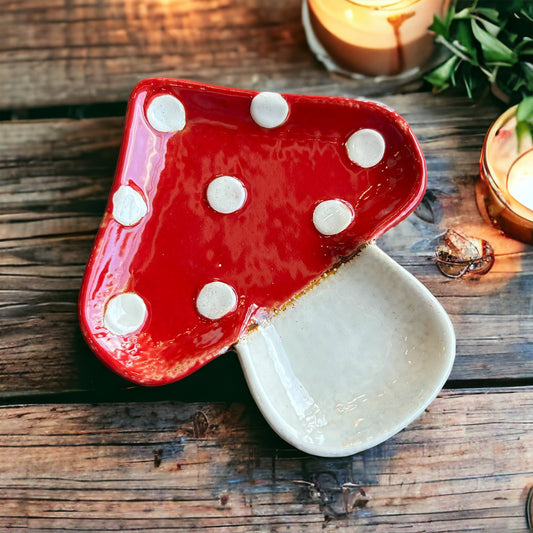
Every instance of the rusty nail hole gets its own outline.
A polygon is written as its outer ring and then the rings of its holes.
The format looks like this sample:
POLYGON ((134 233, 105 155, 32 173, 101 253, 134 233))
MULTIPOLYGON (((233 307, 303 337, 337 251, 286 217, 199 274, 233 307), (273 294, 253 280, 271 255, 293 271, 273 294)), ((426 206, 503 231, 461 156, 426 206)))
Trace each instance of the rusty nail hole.
POLYGON ((232 508, 227 506, 229 502, 229 495, 227 492, 223 492, 219 497, 219 503, 217 507, 218 510, 226 510, 232 508))
POLYGON ((336 476, 330 473, 322 473, 316 477, 314 481, 294 480, 292 481, 306 487, 310 498, 318 503, 320 509, 324 514, 323 528, 333 519, 342 519, 354 514, 360 509, 366 506, 370 499, 365 492, 362 487, 354 483, 348 482, 339 485, 336 476))
POLYGON ((357 509, 365 507, 369 501, 369 498, 366 494, 362 487, 352 483, 346 483, 342 485, 342 491, 345 513, 349 513, 357 509))
POLYGON ((163 450, 162 449, 158 449, 153 451, 154 461, 154 467, 157 468, 161 465, 162 459, 163 450))
POLYGON ((202 411, 197 411, 193 417, 193 434, 194 438, 205 438, 209 425, 208 419, 206 414, 202 411))

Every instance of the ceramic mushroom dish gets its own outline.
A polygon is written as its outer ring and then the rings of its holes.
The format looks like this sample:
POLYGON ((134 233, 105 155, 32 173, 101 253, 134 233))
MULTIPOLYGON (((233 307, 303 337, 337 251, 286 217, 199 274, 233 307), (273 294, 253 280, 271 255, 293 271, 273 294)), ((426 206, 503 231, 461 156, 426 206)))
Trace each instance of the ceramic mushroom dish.
POLYGON ((288 442, 309 453, 325 456, 346 456, 380 443, 410 423, 432 401, 448 377, 455 354, 454 332, 448 317, 434 297, 419 282, 378 248, 374 240, 413 211, 425 191, 426 165, 419 144, 405 121, 395 112, 377 103, 345 98, 306 96, 231 89, 179 80, 151 79, 139 83, 130 97, 122 148, 109 201, 86 271, 80 297, 80 324, 89 345, 106 365, 129 380, 143 385, 160 385, 179 380, 231 348, 237 351, 250 389, 268 423, 288 442))

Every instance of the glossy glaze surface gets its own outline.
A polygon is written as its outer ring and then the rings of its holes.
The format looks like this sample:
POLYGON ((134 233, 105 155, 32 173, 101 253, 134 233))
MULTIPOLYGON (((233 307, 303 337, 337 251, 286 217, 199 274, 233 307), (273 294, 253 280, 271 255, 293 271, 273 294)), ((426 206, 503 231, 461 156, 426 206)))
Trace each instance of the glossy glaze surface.
POLYGON ((141 82, 133 91, 128 110, 123 144, 110 197, 122 186, 130 186, 142 196, 147 206, 147 214, 133 226, 123 226, 113 218, 112 199, 107 207, 86 272, 80 298, 81 327, 89 344, 107 365, 130 380, 149 385, 163 384, 182 378, 221 353, 327 271, 354 252, 361 244, 374 239, 408 215, 419 201, 425 189, 425 165, 421 150, 409 127, 394 111, 374 103, 342 98, 283 95, 290 109, 284 124, 268 130, 251 119, 250 104, 257 92, 231 89, 173 80, 154 79, 141 82), (147 308, 146 320, 136 332, 117 336, 106 329, 103 319, 108 301, 119 293, 139 294, 147 308), (216 280, 234 287, 238 300, 236 310, 214 321, 198 314, 196 299, 203 286, 216 280), (152 99, 162 94, 172 94, 185 106, 186 124, 180 132, 158 132, 147 123, 146 112, 152 99), (345 144, 352 134, 365 127, 380 132, 386 144, 382 160, 371 168, 362 168, 349 159, 345 144), (206 191, 214 177, 234 176, 246 187, 246 201, 240 210, 228 214, 216 212, 207 202, 206 191), (313 211, 320 202, 336 198, 351 204, 355 218, 345 230, 335 235, 320 235, 313 223, 313 211))
POLYGON ((347 456, 376 445, 395 434, 421 414, 441 389, 451 370, 455 355, 455 335, 449 318, 435 298, 422 284, 372 243, 294 302, 285 310, 238 342, 236 348, 248 383, 255 400, 269 424, 288 442, 307 453, 323 456, 347 456))

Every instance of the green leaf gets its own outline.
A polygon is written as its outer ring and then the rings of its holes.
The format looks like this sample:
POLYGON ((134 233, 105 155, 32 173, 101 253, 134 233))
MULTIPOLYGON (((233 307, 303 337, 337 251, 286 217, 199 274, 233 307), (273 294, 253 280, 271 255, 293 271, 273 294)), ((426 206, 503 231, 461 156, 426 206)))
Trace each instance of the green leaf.
POLYGON ((471 78, 465 74, 463 74, 463 83, 465 88, 467 92, 468 98, 473 99, 474 90, 472 77, 471 78))
POLYGON ((473 8, 471 6, 470 8, 466 8, 454 14, 453 19, 457 20, 464 19, 470 19, 471 17, 472 12, 473 8))
POLYGON ((463 59, 467 60, 475 64, 478 64, 477 52, 475 42, 471 26, 466 20, 460 20, 457 25, 457 37, 453 44, 463 52, 463 59))
POLYGON ((482 15, 497 24, 501 23, 500 22, 499 17, 499 12, 497 9, 478 7, 475 10, 476 13, 482 15))
POLYGON ((523 99, 518 105, 516 113, 517 124, 516 129, 519 147, 520 148, 524 142, 532 137, 533 123, 533 96, 530 96, 523 99))
POLYGON ((486 78, 479 69, 469 64, 464 66, 461 73, 462 75, 462 80, 463 84, 468 96, 472 99, 481 92, 483 88, 487 86, 486 78))
POLYGON ((520 10, 520 14, 532 22, 533 22, 533 10, 532 8, 533 6, 530 5, 526 7, 528 7, 530 8, 530 12, 527 12, 526 9, 522 9, 520 10))
POLYGON ((523 38, 523 40, 516 46, 515 51, 520 56, 533 56, 533 39, 527 38, 523 38))
POLYGON ((484 57, 487 62, 498 62, 510 65, 516 63, 516 56, 512 50, 499 40, 482 28, 476 20, 472 20, 471 25, 474 36, 480 43, 484 57))
POLYGON ((449 80, 453 79, 454 74, 461 60, 457 56, 453 56, 428 74, 425 78, 428 82, 432 84, 436 90, 441 91, 448 87, 450 84, 449 80))
POLYGON ((527 87, 525 80, 515 75, 507 76, 506 80, 497 82, 499 86, 505 86, 509 88, 511 93, 520 93, 521 89, 527 87))
MULTIPOLYGON (((446 15, 434 23, 435 41, 446 48, 453 55, 443 64, 433 71, 426 75, 425 79, 433 83, 434 89, 441 91, 451 86, 460 86, 472 98, 480 95, 492 86, 496 89, 495 94, 506 95, 511 103, 519 102, 526 97, 533 97, 533 0, 452 0, 446 15)), ((533 129, 533 118, 530 123, 533 129)))
POLYGON ((521 152, 524 146, 527 141, 531 142, 531 124, 527 122, 518 122, 515 129, 517 137, 518 147, 519 152, 521 152))
POLYGON ((497 37, 500 32, 501 28, 498 24, 494 24, 482 18, 478 17, 474 17, 474 20, 477 20, 483 27, 488 33, 494 37, 497 37))
POLYGON ((476 64, 477 66, 477 61, 476 57, 471 57, 467 48, 465 47, 458 41, 450 42, 438 35, 435 40, 438 43, 449 49, 454 55, 467 62, 476 64))
POLYGON ((439 18, 438 16, 434 15, 433 22, 429 29, 438 35, 440 35, 446 38, 448 38, 449 34, 449 25, 446 25, 446 22, 439 18))
POLYGON ((444 18, 445 23, 448 28, 451 26, 454 17, 456 13, 455 7, 455 2, 451 2, 450 6, 444 18))
POLYGON ((523 99, 518 106, 516 116, 518 122, 529 122, 533 121, 533 96, 530 96, 523 99))
POLYGON ((525 37, 522 37, 521 42, 517 44, 517 49, 521 49, 525 47, 529 47, 529 46, 533 45, 533 38, 527 36, 523 36, 525 37))

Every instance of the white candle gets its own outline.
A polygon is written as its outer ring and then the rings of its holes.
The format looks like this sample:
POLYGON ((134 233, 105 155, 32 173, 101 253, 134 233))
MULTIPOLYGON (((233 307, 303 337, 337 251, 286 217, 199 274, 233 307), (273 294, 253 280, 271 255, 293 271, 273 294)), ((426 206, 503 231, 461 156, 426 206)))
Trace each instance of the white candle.
POLYGON ((308 0, 310 22, 315 36, 336 63, 342 68, 368 75, 393 75, 418 67, 428 60, 433 50, 433 35, 428 29, 432 22, 434 14, 443 15, 448 5, 447 0, 314 0, 308 0))
POLYGON ((508 174, 507 184, 509 192, 514 199, 527 208, 532 211, 533 217, 533 149, 531 149, 519 157, 512 165, 508 174))
POLYGON ((533 145, 530 136, 523 139, 519 146, 516 130, 517 121, 515 115, 515 107, 503 116, 508 117, 496 128, 491 129, 494 133, 488 136, 486 143, 486 150, 487 162, 491 171, 491 175, 501 194, 507 201, 514 212, 527 219, 533 220, 533 213, 527 205, 529 195, 533 194, 528 192, 529 182, 533 182, 533 168, 527 168, 528 161, 531 166, 531 156, 525 157, 533 149, 533 145))

